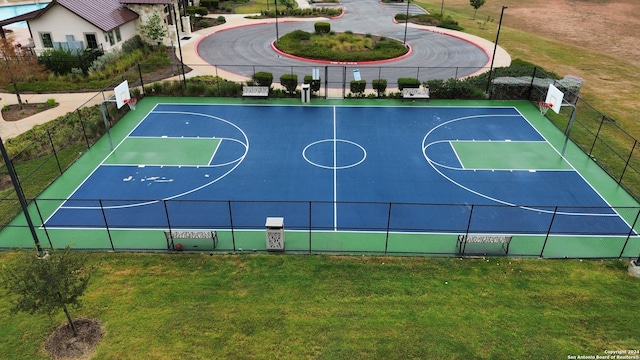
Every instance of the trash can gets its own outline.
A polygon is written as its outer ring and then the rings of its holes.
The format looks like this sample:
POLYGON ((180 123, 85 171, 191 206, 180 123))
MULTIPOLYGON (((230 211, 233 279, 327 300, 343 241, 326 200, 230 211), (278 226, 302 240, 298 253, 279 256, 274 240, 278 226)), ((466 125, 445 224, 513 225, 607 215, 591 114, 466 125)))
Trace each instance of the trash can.
POLYGON ((310 84, 302 84, 301 87, 301 99, 302 103, 309 103, 310 101, 310 96, 311 92, 310 88, 310 84))
POLYGON ((284 233, 284 217, 267 217, 265 226, 266 228, 266 246, 268 251, 284 251, 285 244, 284 233))

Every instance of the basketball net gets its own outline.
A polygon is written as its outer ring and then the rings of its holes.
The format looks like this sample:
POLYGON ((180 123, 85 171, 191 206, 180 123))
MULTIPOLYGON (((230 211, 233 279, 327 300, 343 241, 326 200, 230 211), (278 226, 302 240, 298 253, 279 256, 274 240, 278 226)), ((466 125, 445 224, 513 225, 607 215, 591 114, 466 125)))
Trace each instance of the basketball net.
POLYGON ((137 102, 137 99, 135 98, 129 98, 131 99, 126 99, 124 100, 125 104, 127 104, 131 110, 135 110, 137 102))
POLYGON ((540 102, 539 105, 540 112, 542 115, 546 115, 547 111, 553 106, 553 104, 544 102, 540 102))

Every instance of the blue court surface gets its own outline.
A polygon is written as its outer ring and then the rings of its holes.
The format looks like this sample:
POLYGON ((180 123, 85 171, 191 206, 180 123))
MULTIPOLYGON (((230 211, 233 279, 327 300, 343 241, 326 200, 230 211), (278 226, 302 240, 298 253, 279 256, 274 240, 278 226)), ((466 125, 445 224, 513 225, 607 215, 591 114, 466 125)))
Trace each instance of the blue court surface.
POLYGON ((351 231, 378 231, 386 229, 408 232, 526 234, 587 234, 628 235, 630 226, 514 107, 384 107, 158 104, 130 133, 46 221, 46 228, 105 228, 105 222, 113 229, 217 228, 263 229, 266 217, 284 217, 286 228, 351 231))

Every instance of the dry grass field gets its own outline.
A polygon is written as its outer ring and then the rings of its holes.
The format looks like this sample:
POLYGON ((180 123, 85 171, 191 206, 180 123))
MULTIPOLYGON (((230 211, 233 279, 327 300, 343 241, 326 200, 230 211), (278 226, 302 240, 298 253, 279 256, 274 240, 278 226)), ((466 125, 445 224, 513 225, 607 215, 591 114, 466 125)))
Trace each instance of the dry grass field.
MULTIPOLYGON (((640 44, 637 37, 640 32, 640 0, 507 0, 501 1, 489 0, 478 10, 476 19, 483 20, 490 16, 494 18, 494 23, 485 30, 480 30, 471 19, 474 11, 468 0, 444 0, 445 15, 449 12, 467 31, 494 41, 502 5, 506 6, 499 43, 515 58, 519 58, 539 65, 560 75, 575 75, 583 78, 585 83, 581 94, 588 102, 618 121, 637 138, 640 138, 640 44)), ((439 11, 442 4, 439 0, 416 0, 417 3, 426 4, 432 10, 439 11)))

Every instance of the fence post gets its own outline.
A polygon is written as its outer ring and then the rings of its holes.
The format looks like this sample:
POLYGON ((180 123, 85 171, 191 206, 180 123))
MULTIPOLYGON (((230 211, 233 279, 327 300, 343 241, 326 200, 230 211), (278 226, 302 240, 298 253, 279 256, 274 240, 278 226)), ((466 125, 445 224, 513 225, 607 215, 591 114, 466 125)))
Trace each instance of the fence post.
POLYGON ((79 109, 76 109, 76 111, 78 115, 79 121, 81 124, 82 129, 86 144, 88 150, 91 146, 86 132, 86 127, 83 120, 79 109))
POLYGON ((619 184, 621 183, 624 175, 629 165, 629 163, 635 150, 636 144, 637 146, 638 141, 634 139, 634 143, 631 150, 629 155, 627 159, 624 167, 621 173, 618 183, 619 184))
POLYGON ((342 97, 344 98, 346 95, 346 77, 347 67, 345 66, 343 66, 342 83, 342 97))
POLYGON ((141 70, 140 63, 137 64, 137 65, 139 77, 140 79, 141 89, 141 93, 142 91, 143 96, 146 96, 146 94, 144 86, 143 78, 141 70))
POLYGON ((531 97, 533 90, 534 83, 537 71, 537 67, 534 67, 532 76, 530 84, 528 91, 527 99, 530 101, 531 101, 531 97))
POLYGON ((546 246, 547 241, 550 235, 551 230, 555 219, 556 214, 557 214, 558 207, 557 205, 554 209, 554 212, 547 231, 543 245, 540 253, 540 257, 543 258, 543 253, 546 246))
POLYGON ((640 217, 640 208, 637 208, 638 211, 635 218, 633 223, 630 228, 630 230, 624 244, 620 253, 619 258, 621 258, 624 252, 632 234, 633 234, 634 230, 635 227, 640 217))
POLYGON ((170 218, 167 205, 167 201, 165 198, 163 201, 163 205, 165 210, 165 214, 167 221, 167 225, 170 237, 166 239, 167 243, 167 247, 168 251, 170 249, 175 250, 174 240, 173 237, 172 228, 170 222, 170 218))
POLYGON ((309 254, 312 254, 312 201, 309 201, 309 254))
POLYGON ((387 227, 386 232, 385 248, 384 253, 387 254, 388 250, 388 245, 390 228, 391 216, 392 207, 392 203, 390 201, 388 211, 387 227))
POLYGON ((325 66, 325 73, 324 77, 325 81, 325 99, 329 98, 328 97, 328 66, 325 66))
POLYGON ((33 200, 32 200, 35 206, 39 216, 41 224, 46 236, 48 241, 50 245, 51 250, 53 250, 53 247, 52 242, 47 229, 41 212, 38 205, 37 200, 35 197, 33 200))
POLYGON ((474 208, 475 205, 471 205, 467 227, 465 235, 465 240, 462 248, 461 255, 463 255, 465 254, 466 246, 467 242, 466 239, 468 239, 473 214, 474 208))
POLYGON ((232 210, 231 202, 232 201, 228 200, 228 206, 230 223, 232 240, 233 251, 235 252, 236 250, 235 240, 234 231, 233 221, 232 210))
POLYGON ((101 199, 99 199, 99 203, 101 211, 105 225, 106 230, 108 235, 109 241, 111 245, 112 251, 115 251, 115 249, 109 227, 105 211, 103 205, 103 203, 101 199))
POLYGON ((594 140, 590 149, 588 153, 589 156, 591 156, 596 144, 602 127, 605 120, 605 116, 603 115, 597 131, 595 135, 594 140))
POLYGON ((63 172, 55 147, 52 137, 50 133, 49 129, 47 129, 47 135, 50 141, 50 143, 52 147, 53 154, 56 160, 60 174, 64 173, 63 172))

